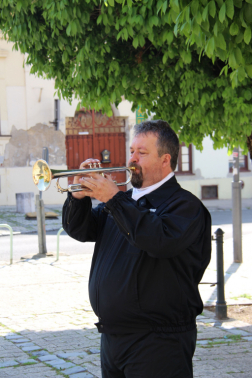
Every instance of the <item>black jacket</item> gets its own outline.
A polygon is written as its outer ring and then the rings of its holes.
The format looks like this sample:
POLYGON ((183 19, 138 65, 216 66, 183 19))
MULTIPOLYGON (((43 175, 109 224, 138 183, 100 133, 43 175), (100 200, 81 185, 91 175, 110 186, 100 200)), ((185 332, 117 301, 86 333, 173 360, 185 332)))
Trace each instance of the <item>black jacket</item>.
POLYGON ((211 218, 209 213, 198 198, 180 187, 174 176, 160 187, 136 202, 131 197, 132 192, 119 192, 105 204, 103 203, 93 210, 89 196, 81 200, 76 200, 69 194, 63 208, 63 226, 66 232, 73 238, 82 242, 89 241, 96 242, 92 263, 89 281, 89 294, 92 307, 99 320, 97 327, 100 332, 111 333, 123 333, 156 331, 171 332, 179 332, 194 329, 196 316, 202 312, 203 306, 198 289, 198 285, 210 260, 211 252, 211 218))

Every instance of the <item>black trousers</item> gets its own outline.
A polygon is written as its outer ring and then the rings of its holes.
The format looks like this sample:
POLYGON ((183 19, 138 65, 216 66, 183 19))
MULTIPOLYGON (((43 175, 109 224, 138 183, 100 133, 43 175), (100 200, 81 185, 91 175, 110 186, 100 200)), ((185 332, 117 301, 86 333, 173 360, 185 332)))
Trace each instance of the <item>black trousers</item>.
POLYGON ((120 335, 102 334, 101 339, 101 358, 102 378, 193 378, 192 359, 195 349, 196 344, 197 330, 195 329, 191 331, 179 333, 162 333, 134 334, 120 335))

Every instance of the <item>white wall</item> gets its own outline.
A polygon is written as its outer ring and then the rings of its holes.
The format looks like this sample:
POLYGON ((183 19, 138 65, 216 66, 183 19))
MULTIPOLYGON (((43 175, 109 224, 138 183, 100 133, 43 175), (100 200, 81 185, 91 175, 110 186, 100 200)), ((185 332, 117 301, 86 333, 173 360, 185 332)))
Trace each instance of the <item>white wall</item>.
POLYGON ((8 129, 10 134, 13 125, 18 129, 22 129, 26 130, 27 128, 26 115, 26 104, 25 87, 23 86, 7 86, 6 89, 7 102, 8 122, 8 129))
POLYGON ((27 130, 38 123, 41 123, 49 125, 49 122, 54 120, 54 80, 45 80, 36 76, 30 74, 30 66, 25 66, 26 95, 27 130))
POLYGON ((193 168, 196 175, 201 177, 205 179, 216 178, 227 177, 229 171, 228 162, 227 148, 216 150, 213 149, 213 143, 209 136, 203 139, 203 151, 201 152, 194 147, 193 150, 193 168))

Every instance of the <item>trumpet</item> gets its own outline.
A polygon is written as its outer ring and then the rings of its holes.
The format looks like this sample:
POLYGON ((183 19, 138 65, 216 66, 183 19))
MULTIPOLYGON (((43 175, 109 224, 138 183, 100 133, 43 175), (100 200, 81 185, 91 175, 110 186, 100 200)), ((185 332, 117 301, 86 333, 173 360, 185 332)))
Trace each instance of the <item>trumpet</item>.
POLYGON ((70 185, 65 189, 61 187, 59 183, 59 179, 63 177, 80 176, 87 174, 94 173, 98 173, 104 176, 113 172, 122 172, 126 171, 130 174, 126 182, 118 183, 114 181, 118 187, 127 184, 131 181, 132 175, 132 171, 135 170, 135 167, 119 167, 103 168, 99 162, 98 164, 98 168, 96 163, 92 164, 89 164, 90 169, 68 170, 60 170, 50 169, 50 168, 46 161, 41 159, 36 161, 33 167, 33 172, 32 172, 34 184, 38 187, 39 191, 46 191, 50 186, 52 180, 57 179, 56 185, 57 191, 61 193, 66 192, 74 192, 81 191, 86 188, 80 184, 74 184, 70 185))

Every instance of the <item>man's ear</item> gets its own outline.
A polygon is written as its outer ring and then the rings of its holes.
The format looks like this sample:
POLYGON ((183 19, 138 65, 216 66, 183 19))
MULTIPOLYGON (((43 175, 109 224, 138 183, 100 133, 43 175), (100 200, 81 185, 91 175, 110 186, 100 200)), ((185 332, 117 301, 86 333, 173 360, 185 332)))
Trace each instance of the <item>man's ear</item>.
POLYGON ((162 157, 162 162, 163 168, 165 168, 170 167, 171 155, 169 154, 164 154, 162 157))

